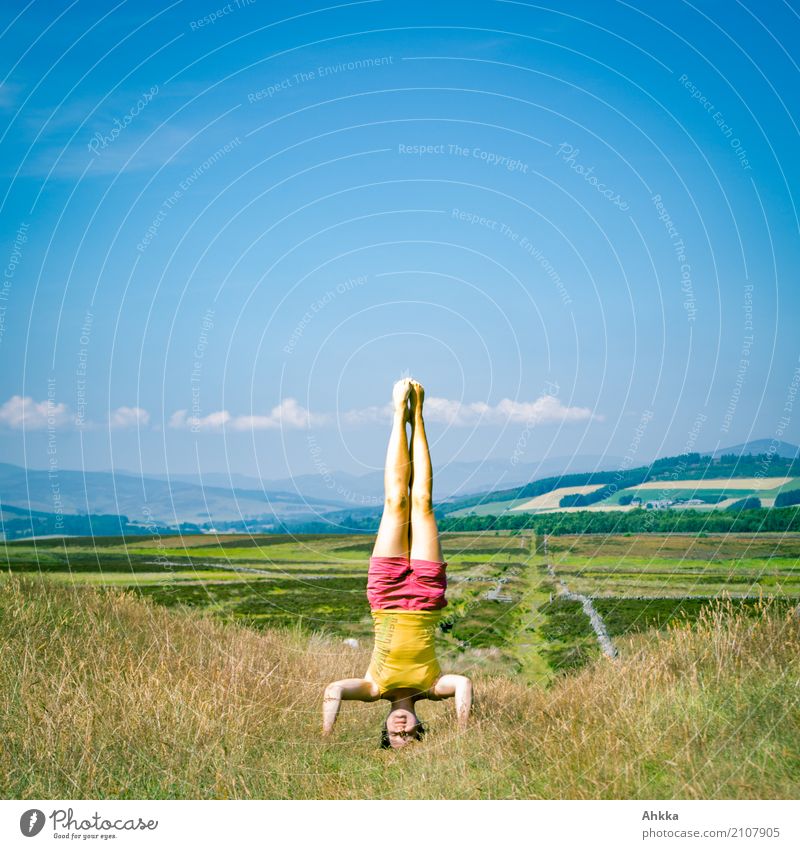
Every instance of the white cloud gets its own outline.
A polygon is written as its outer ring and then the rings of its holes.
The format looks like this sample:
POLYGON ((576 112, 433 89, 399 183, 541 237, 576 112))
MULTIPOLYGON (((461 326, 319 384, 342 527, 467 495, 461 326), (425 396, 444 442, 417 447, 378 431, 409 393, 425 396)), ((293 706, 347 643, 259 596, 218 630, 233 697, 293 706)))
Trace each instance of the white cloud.
MULTIPOLYGON (((517 423, 528 425, 583 421, 602 418, 587 407, 566 406, 554 395, 543 395, 534 401, 527 402, 504 399, 493 406, 484 402, 465 403, 444 398, 428 397, 425 402, 425 416, 427 421, 455 426, 498 425, 517 423)), ((335 423, 335 417, 329 414, 314 413, 303 407, 294 398, 286 398, 267 415, 234 416, 227 411, 219 411, 203 417, 192 417, 183 409, 172 414, 169 423, 170 427, 179 429, 218 430, 225 428, 238 431, 278 429, 282 428, 301 429, 311 425, 322 426, 335 423)), ((349 425, 358 426, 388 422, 391 418, 392 404, 351 409, 342 414, 341 421, 349 425)))
POLYGON ((180 429, 186 427, 187 415, 186 410, 182 409, 174 412, 170 417, 168 424, 169 428, 180 429))
POLYGON ((0 421, 12 428, 31 430, 36 429, 45 429, 50 424, 57 426, 66 422, 68 418, 68 409, 65 403, 57 403, 51 400, 37 401, 28 396, 15 395, 0 406, 0 421))
POLYGON ((329 416, 322 414, 313 414, 292 398, 286 398, 266 416, 240 416, 235 418, 232 423, 233 428, 239 430, 288 428, 297 429, 306 428, 312 423, 321 425, 327 423, 329 416))
POLYGON ((226 410, 218 411, 203 417, 192 416, 185 410, 176 411, 170 418, 169 427, 180 429, 189 428, 197 430, 212 431, 226 428, 238 431, 278 429, 282 428, 293 429, 307 428, 310 424, 323 425, 328 423, 330 417, 325 414, 313 414, 292 398, 285 398, 267 414, 234 416, 226 410))
POLYGON ((125 428, 135 426, 146 426, 149 422, 150 418, 149 414, 145 409, 138 407, 121 406, 112 412, 109 419, 109 423, 112 428, 125 428))
MULTIPOLYGON (((503 399, 495 405, 479 402, 466 403, 445 398, 430 396, 425 400, 425 417, 427 421, 445 424, 452 426, 503 425, 509 423, 519 423, 529 425, 564 422, 583 421, 601 417, 593 413, 589 408, 565 405, 553 395, 543 395, 536 400, 528 402, 503 399)), ((389 421, 392 411, 391 404, 351 410, 344 414, 345 422, 356 425, 389 421)))
POLYGON ((517 423, 530 425, 582 421, 598 417, 588 408, 575 406, 567 407, 556 396, 545 394, 531 402, 503 399, 495 405, 479 402, 464 403, 447 399, 432 397, 425 402, 427 420, 458 426, 474 426, 478 424, 488 424, 501 425, 509 423, 517 423))
POLYGON ((343 418, 344 422, 348 424, 358 425, 374 423, 384 423, 390 420, 392 415, 392 405, 390 401, 384 405, 353 409, 344 413, 343 418))
POLYGON ((169 422, 169 427, 177 429, 191 428, 201 430, 217 430, 222 428, 232 417, 227 411, 221 411, 210 414, 204 417, 189 416, 186 410, 178 410, 171 415, 169 422))

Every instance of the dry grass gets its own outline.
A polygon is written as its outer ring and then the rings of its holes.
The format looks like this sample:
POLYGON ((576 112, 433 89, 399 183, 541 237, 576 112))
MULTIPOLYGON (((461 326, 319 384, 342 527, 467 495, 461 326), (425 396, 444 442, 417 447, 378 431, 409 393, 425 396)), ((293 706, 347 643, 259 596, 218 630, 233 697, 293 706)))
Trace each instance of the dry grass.
POLYGON ((558 508, 562 498, 568 495, 582 494, 587 494, 602 488, 605 484, 591 484, 578 486, 564 487, 539 495, 524 503, 511 508, 511 512, 558 508))
POLYGON ((689 490, 720 489, 743 490, 769 490, 783 485, 794 479, 788 477, 734 477, 730 478, 712 478, 650 481, 630 487, 631 491, 635 490, 684 489, 689 490))
POLYGON ((764 605, 758 618, 739 616, 723 603, 694 625, 634 643, 621 663, 602 660, 544 690, 499 677, 476 679, 477 703, 472 731, 459 736, 451 721, 451 705, 428 704, 421 709, 431 728, 426 742, 397 753, 377 749, 378 731, 386 707, 348 703, 333 741, 322 743, 317 734, 322 683, 364 669, 366 653, 344 651, 340 643, 288 633, 260 633, 200 615, 161 608, 120 592, 66 587, 9 577, 0 587, 0 724, 4 743, 0 756, 0 795, 6 798, 404 798, 797 798, 800 772, 800 623, 764 605))

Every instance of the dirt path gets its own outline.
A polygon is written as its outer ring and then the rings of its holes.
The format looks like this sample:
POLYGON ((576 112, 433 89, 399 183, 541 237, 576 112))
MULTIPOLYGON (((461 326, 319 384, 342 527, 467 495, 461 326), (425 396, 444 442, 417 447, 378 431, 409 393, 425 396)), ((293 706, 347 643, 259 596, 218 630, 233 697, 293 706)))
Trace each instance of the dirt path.
POLYGON ((492 589, 485 593, 485 599, 505 603, 511 603, 515 600, 512 596, 502 592, 509 579, 508 577, 503 576, 498 579, 496 584, 492 589))
MULTIPOLYGON (((521 677, 529 683, 546 687, 554 678, 555 671, 546 658, 552 646, 544 637, 542 631, 547 618, 542 609, 550 597, 548 577, 544 565, 536 555, 536 534, 520 534, 519 545, 522 562, 516 576, 520 580, 513 590, 517 621, 517 625, 509 640, 509 649, 519 662, 521 677)), ((497 595, 502 596, 501 586, 496 586, 497 595)))
POLYGON ((590 597, 583 594, 572 592, 561 578, 557 576, 553 564, 548 560, 546 567, 549 575, 556 584, 558 595, 569 600, 581 602, 583 610, 589 619, 601 649, 606 656, 613 658, 618 657, 618 652, 609 635, 604 622, 594 605, 590 597))

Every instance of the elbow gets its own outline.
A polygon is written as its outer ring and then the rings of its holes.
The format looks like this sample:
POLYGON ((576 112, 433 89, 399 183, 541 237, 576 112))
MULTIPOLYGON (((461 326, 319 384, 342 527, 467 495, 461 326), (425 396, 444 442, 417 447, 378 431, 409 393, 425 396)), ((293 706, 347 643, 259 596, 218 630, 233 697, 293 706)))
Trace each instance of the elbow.
POLYGON ((326 686, 323 695, 324 700, 334 700, 332 699, 340 700, 342 696, 342 687, 337 683, 331 683, 326 686))

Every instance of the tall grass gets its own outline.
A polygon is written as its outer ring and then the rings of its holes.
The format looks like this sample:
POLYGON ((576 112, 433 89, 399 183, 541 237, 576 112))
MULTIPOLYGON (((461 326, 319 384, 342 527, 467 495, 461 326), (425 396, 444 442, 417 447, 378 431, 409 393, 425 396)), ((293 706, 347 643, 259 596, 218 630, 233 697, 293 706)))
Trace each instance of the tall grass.
POLYGON ((430 726, 426 741, 398 752, 378 750, 378 735, 386 706, 347 703, 333 739, 324 742, 318 737, 321 688, 327 680, 364 672, 368 651, 346 649, 341 642, 289 632, 256 632, 197 613, 167 609, 118 591, 67 587, 10 577, 0 585, 0 795, 6 798, 500 798, 797 798, 800 780, 800 622, 764 604, 757 616, 741 614, 725 603, 703 613, 693 626, 674 627, 616 662, 603 659, 544 690, 502 677, 476 679, 475 720, 469 733, 457 733, 449 704, 423 704, 420 713, 430 726))

